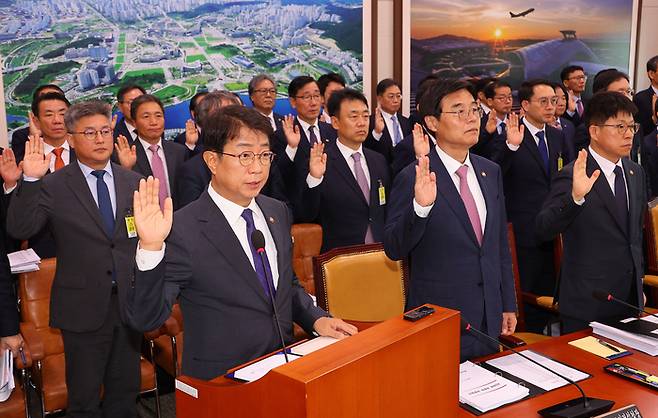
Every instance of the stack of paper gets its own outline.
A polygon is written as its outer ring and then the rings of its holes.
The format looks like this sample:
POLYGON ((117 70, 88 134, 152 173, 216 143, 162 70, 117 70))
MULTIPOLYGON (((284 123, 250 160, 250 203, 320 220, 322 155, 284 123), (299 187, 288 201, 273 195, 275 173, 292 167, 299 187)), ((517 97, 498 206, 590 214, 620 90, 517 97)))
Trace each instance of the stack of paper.
POLYGON ((35 271, 39 270, 39 264, 41 261, 40 257, 37 254, 32 248, 28 248, 30 249, 15 252, 8 254, 8 258, 10 263, 11 271, 12 274, 35 271))
MULTIPOLYGON (((265 376, 270 371, 275 368, 286 364, 285 356, 281 353, 277 353, 277 354, 270 356, 235 371, 234 378, 249 382, 257 380, 265 376)), ((289 353, 288 358, 291 363, 293 361, 301 357, 289 353)))
POLYGON ((482 412, 485 412, 522 399, 529 395, 529 389, 468 361, 460 364, 459 398, 460 402, 468 405, 482 412))
MULTIPOLYGON (((658 355, 658 332, 654 331, 656 337, 652 337, 645 335, 637 334, 621 330, 609 325, 604 324, 597 322, 593 322, 589 324, 593 329, 593 332, 598 335, 611 339, 619 343, 630 347, 648 354, 654 356, 658 355)), ((658 323, 658 318, 655 316, 648 316, 641 319, 644 321, 658 323)), ((636 318, 630 318, 626 320, 626 322, 639 320, 636 318)))
POLYGON ((312 339, 296 346, 291 348, 291 352, 299 356, 304 356, 330 345, 340 340, 332 337, 325 336, 321 336, 312 339))
POLYGON ((13 358, 12 353, 8 350, 2 350, 0 353, 0 402, 4 402, 10 397, 11 393, 15 386, 13 374, 13 358))

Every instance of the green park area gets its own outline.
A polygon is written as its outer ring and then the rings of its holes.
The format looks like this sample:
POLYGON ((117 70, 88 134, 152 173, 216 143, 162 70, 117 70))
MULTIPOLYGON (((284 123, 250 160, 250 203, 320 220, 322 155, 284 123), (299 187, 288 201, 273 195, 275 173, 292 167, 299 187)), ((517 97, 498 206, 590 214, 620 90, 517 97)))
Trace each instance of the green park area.
POLYGON ((176 85, 171 85, 155 92, 154 95, 160 99, 166 104, 172 103, 176 97, 180 101, 186 100, 187 98, 191 97, 191 93, 192 89, 176 85))
POLYGON ((204 48, 208 47, 208 45, 209 45, 204 36, 198 36, 194 38, 198 45, 204 48))
POLYGON ((192 48, 196 47, 196 44, 193 42, 179 42, 179 47, 182 48, 192 48))
POLYGON ((205 56, 201 54, 196 54, 194 55, 190 55, 186 56, 185 61, 187 63, 192 63, 198 61, 205 62, 203 63, 207 62, 207 60, 205 56))
POLYGON ((262 50, 256 50, 250 57, 251 60, 258 65, 265 68, 270 67, 267 63, 267 61, 275 57, 275 55, 273 52, 262 50))
POLYGON ((118 55, 122 55, 125 54, 126 50, 125 33, 121 33, 119 38, 117 52, 118 55))
POLYGON ((237 47, 232 45, 224 44, 218 44, 220 45, 215 45, 205 48, 206 53, 211 54, 223 54, 227 59, 240 54, 243 52, 237 47))
POLYGON ((207 75, 197 75, 189 78, 182 82, 185 84, 190 85, 206 85, 208 82, 213 80, 215 78, 207 75))
POLYGON ((246 90, 248 87, 248 83, 242 82, 230 82, 225 84, 225 88, 230 91, 239 91, 246 90))
POLYGON ((42 65, 27 75, 17 86, 14 91, 14 97, 19 101, 27 103, 31 102, 31 95, 38 85, 51 83, 55 78, 62 74, 70 72, 73 69, 78 69, 81 65, 72 61, 67 61, 65 62, 59 62, 51 64, 42 65))

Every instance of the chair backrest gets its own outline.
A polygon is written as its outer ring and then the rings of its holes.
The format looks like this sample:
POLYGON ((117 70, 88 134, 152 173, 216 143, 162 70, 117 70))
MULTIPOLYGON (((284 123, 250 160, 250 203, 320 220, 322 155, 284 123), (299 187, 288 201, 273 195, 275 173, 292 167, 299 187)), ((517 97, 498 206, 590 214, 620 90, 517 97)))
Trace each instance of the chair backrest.
POLYGON ((525 332, 526 330, 524 307, 524 303, 522 295, 522 290, 520 284, 520 276, 518 266, 518 258, 516 244, 515 235, 512 223, 508 223, 507 227, 508 233, 508 240, 511 254, 513 275, 514 277, 516 301, 518 314, 517 319, 517 324, 516 328, 517 332, 525 332))
POLYGON ((658 271, 658 236, 656 233, 658 230, 658 197, 648 203, 648 208, 645 220, 645 238, 647 246, 647 267, 650 272, 654 272, 658 271))
POLYGON ((293 224, 291 230, 291 234, 293 238, 293 269, 296 275, 307 292, 311 294, 315 294, 315 287, 313 277, 313 257, 319 255, 321 248, 323 235, 321 226, 317 224, 293 224))
POLYGON ((336 317, 353 321, 372 322, 383 321, 404 312, 408 280, 408 270, 404 262, 391 260, 385 255, 382 244, 368 244, 333 249, 333 250, 313 258, 315 287, 318 305, 336 317))
POLYGON ((63 353, 63 346, 60 331, 49 326, 49 317, 51 289, 55 274, 56 266, 56 258, 50 258, 41 260, 38 271, 20 274, 19 279, 19 292, 21 311, 21 320, 33 324, 43 341, 44 347, 44 355, 49 355, 63 353))

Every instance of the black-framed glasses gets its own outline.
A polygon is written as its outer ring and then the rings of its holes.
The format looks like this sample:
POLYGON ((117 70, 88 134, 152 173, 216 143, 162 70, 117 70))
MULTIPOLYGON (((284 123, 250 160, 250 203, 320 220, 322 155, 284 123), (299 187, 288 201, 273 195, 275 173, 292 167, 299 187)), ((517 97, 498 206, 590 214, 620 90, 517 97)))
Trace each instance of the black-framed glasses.
POLYGON ((439 111, 437 115, 444 114, 456 114, 459 120, 466 120, 474 114, 480 118, 482 117, 484 112, 482 108, 477 105, 473 105, 468 109, 462 109, 455 111, 439 111))
POLYGON ((83 131, 75 132, 69 132, 72 134, 78 134, 83 135, 85 139, 91 141, 95 140, 99 133, 103 138, 107 138, 112 136, 113 131, 110 127, 105 127, 98 130, 89 128, 83 131))
POLYGON ((277 91, 277 90, 273 88, 270 89, 264 88, 260 89, 255 89, 254 92, 259 94, 268 95, 276 95, 277 91))
POLYGON ((620 135, 624 135, 628 129, 630 129, 632 134, 634 134, 639 131, 640 127, 640 124, 638 123, 627 124, 623 123, 620 123, 616 124, 601 124, 597 126, 606 127, 612 127, 617 129, 617 131, 620 135))
POLYGON ((276 154, 270 151, 264 151, 259 154, 257 154, 251 151, 244 151, 239 154, 234 154, 216 151, 219 154, 225 155, 237 158, 240 164, 245 167, 250 166, 254 162, 257 156, 261 165, 265 166, 269 166, 272 162, 276 154))

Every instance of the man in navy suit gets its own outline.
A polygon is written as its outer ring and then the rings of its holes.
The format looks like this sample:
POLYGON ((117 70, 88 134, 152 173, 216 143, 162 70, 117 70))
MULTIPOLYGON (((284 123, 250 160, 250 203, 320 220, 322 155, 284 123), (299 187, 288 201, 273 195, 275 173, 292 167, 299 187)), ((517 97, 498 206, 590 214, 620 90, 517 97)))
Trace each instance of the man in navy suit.
MULTIPOLYGON (((643 140, 641 161, 647 175, 648 183, 647 187, 649 191, 647 195, 650 200, 657 196, 658 196, 658 128, 655 127, 649 134, 645 136, 643 140)), ((658 119, 658 101, 654 105, 654 114, 658 119)))
POLYGON ((173 214, 171 199, 167 199, 163 213, 158 204, 157 181, 152 179, 142 183, 134 202, 135 221, 140 241, 136 258, 137 268, 134 285, 126 311, 134 327, 145 330, 159 327, 170 315, 172 303, 179 299, 186 333, 182 365, 183 374, 202 379, 211 379, 240 364, 261 356, 280 347, 270 296, 274 298, 284 338, 288 344, 292 341, 293 321, 301 325, 306 331, 341 338, 356 332, 356 328, 328 315, 315 305, 294 276, 292 265, 291 219, 288 210, 282 202, 260 195, 260 191, 267 179, 269 167, 274 157, 269 146, 270 124, 255 110, 239 106, 227 106, 204 125, 204 159, 212 174, 211 186, 199 199, 173 214), (261 230, 265 239, 264 264, 250 238, 255 230, 261 230))
POLYGON ((300 205, 302 222, 319 222, 323 228, 322 252, 338 247, 383 241, 386 209, 386 202, 390 184, 389 168, 383 156, 362 146, 368 134, 369 111, 366 98, 358 91, 351 89, 344 89, 333 93, 328 103, 328 109, 332 117, 332 123, 338 134, 337 142, 326 145, 318 144, 312 148, 309 164, 309 172, 300 205))
POLYGON ((123 117, 115 124, 113 136, 115 143, 119 136, 123 136, 132 144, 137 138, 136 128, 135 123, 131 116, 131 105, 133 100, 142 95, 146 94, 146 90, 142 87, 136 84, 127 84, 120 88, 117 93, 117 106, 123 117))
POLYGON ((641 124, 642 130, 645 134, 654 130, 658 121, 654 111, 655 105, 658 98, 658 54, 648 60, 646 65, 648 77, 650 81, 650 86, 646 89, 639 92, 633 97, 633 103, 638 107, 638 112, 635 119, 641 124))
POLYGON ((586 103, 584 97, 582 96, 586 88, 587 78, 583 67, 576 65, 571 65, 564 68, 560 74, 563 85, 567 88, 569 94, 575 102, 575 109, 572 110, 568 109, 564 116, 565 118, 569 120, 577 127, 582 124, 584 112, 586 107, 586 103))
MULTIPOLYGON (((433 115, 424 116, 428 127, 436 133, 437 145, 415 165, 408 165, 395 179, 388 210, 384 244, 387 255, 394 260, 409 258, 411 275, 407 308, 430 303, 461 311, 462 316, 475 327, 494 337, 513 333, 516 326, 516 304, 510 252, 508 243, 502 173, 496 164, 468 152, 478 139, 481 111, 468 83, 458 81, 441 81, 432 85, 421 100, 431 102, 425 107, 435 109, 433 115)), ((461 360, 495 352, 499 348, 468 333, 461 336, 461 360)))
POLYGON ((483 91, 487 106, 491 111, 482 117, 480 127, 480 133, 478 143, 470 150, 473 153, 490 159, 494 151, 494 146, 499 146, 506 141, 506 127, 508 123, 507 116, 512 110, 513 98, 511 87, 506 81, 494 80, 487 84, 483 91))
POLYGON ((343 76, 337 73, 331 72, 321 75, 317 80, 319 89, 322 96, 323 104, 323 109, 320 116, 320 120, 331 125, 332 123, 331 117, 328 111, 328 105, 329 99, 333 93, 346 87, 346 82, 343 76))
POLYGON ((174 138, 174 142, 184 145, 188 148, 188 153, 190 157, 198 154, 203 151, 203 145, 199 142, 200 132, 200 127, 197 116, 196 110, 199 104, 208 94, 207 90, 198 92, 190 99, 189 106, 190 119, 187 120, 185 126, 185 130, 179 134, 174 138))
POLYGON ((562 131, 564 137, 563 152, 563 158, 567 161, 572 161, 576 159, 575 138, 576 129, 572 122, 565 118, 564 115, 567 110, 575 111, 575 102, 564 85, 557 83, 553 84, 555 93, 558 99, 556 106, 554 127, 562 131))
POLYGON ((255 109, 269 120, 274 132, 280 131, 282 127, 283 116, 272 111, 276 105, 277 87, 275 82, 268 74, 260 74, 253 77, 248 84, 248 93, 254 109, 255 109))

